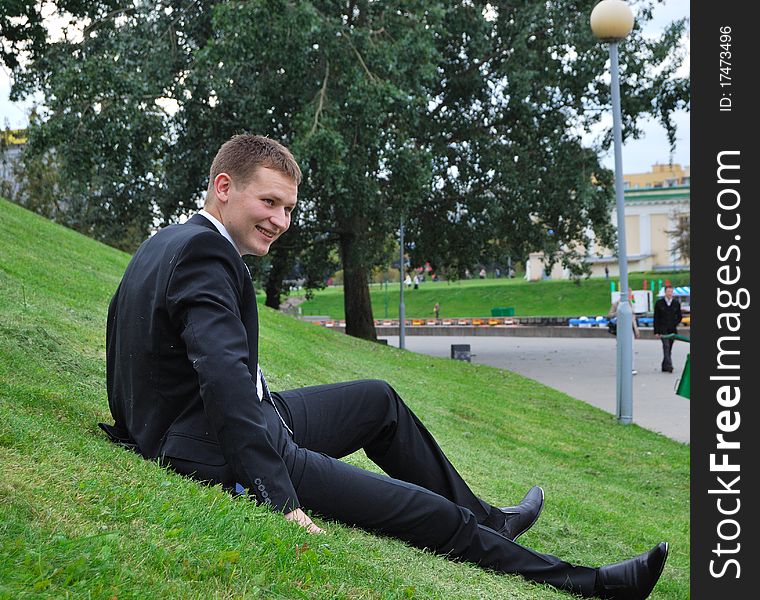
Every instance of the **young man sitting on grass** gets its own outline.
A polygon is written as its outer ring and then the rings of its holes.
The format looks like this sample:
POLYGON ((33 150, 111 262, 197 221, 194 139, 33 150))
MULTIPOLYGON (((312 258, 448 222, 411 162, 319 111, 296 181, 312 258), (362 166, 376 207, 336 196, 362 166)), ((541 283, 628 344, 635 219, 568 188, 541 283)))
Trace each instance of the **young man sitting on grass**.
POLYGON ((109 307, 107 330, 107 390, 114 426, 101 425, 114 441, 129 445, 147 459, 158 459, 179 473, 249 495, 315 534, 323 532, 304 511, 396 537, 413 545, 506 573, 514 573, 582 595, 606 598, 646 598, 658 580, 669 552, 666 542, 628 561, 598 568, 575 565, 517 544, 515 540, 535 523, 543 506, 543 489, 534 486, 516 506, 498 508, 475 495, 444 454, 431 434, 387 382, 362 380, 271 393, 259 364, 257 302, 243 255, 266 256, 272 243, 289 228, 302 173, 290 152, 279 143, 261 136, 239 135, 224 143, 212 163, 205 208, 183 224, 166 227, 143 243, 130 262, 109 307), (364 470, 337 460, 361 448, 387 475, 364 470))

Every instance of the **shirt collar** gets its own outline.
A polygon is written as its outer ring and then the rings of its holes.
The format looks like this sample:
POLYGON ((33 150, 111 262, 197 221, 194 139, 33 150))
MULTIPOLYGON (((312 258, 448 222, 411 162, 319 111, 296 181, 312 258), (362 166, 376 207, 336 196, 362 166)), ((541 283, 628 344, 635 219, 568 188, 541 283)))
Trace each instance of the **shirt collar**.
POLYGON ((222 223, 207 211, 205 209, 201 209, 198 214, 200 214, 211 222, 215 226, 222 236, 226 238, 233 246, 238 254, 240 253, 236 245, 228 231, 222 223))

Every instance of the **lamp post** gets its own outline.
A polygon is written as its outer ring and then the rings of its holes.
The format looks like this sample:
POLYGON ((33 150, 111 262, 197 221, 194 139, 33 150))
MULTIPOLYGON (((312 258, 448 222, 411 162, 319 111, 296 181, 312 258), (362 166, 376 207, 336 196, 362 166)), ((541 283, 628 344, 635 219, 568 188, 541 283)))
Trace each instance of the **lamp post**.
POLYGON ((400 222, 400 261, 399 265, 400 273, 400 292, 399 315, 399 349, 405 349, 405 315, 404 292, 404 279, 405 271, 404 248, 404 231, 403 216, 400 222))
POLYGON ((619 422, 623 424, 630 424, 632 420, 632 366, 633 351, 632 308, 629 302, 628 270, 626 246, 622 160, 622 149, 621 118, 618 61, 618 44, 631 32, 634 22, 633 14, 627 4, 621 0, 602 0, 593 9, 590 19, 591 28, 595 36, 609 45, 611 80, 611 94, 613 114, 613 130, 615 169, 615 187, 618 239, 618 256, 620 276, 620 297, 617 310, 617 408, 616 415, 619 422))

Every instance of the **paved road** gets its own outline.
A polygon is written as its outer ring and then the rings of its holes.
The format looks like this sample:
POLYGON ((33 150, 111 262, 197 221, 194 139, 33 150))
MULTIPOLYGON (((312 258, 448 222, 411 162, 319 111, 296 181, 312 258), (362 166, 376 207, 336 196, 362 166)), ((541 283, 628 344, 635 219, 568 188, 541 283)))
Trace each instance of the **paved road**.
MULTIPOLYGON (((538 381, 614 414, 616 410, 616 338, 545 338, 430 336, 406 336, 406 346, 408 350, 435 356, 450 357, 451 344, 470 344, 473 362, 508 369, 538 381)), ((674 393, 675 386, 686 360, 689 344, 677 341, 673 347, 674 373, 661 373, 660 366, 662 354, 660 341, 639 339, 634 342, 634 367, 639 373, 633 377, 633 422, 681 442, 689 443, 690 401, 674 393)), ((386 336, 389 344, 398 347, 398 336, 386 336)))

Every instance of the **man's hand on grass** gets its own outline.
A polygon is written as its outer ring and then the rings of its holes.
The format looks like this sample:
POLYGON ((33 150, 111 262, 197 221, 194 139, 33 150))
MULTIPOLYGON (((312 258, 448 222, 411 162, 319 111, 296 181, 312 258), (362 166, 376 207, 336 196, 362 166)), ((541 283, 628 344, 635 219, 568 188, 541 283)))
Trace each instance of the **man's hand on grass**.
POLYGON ((309 533, 316 534, 320 534, 325 533, 324 530, 319 527, 315 524, 313 522, 307 514, 299 508, 298 508, 284 515, 286 520, 295 522, 306 529, 309 533))

